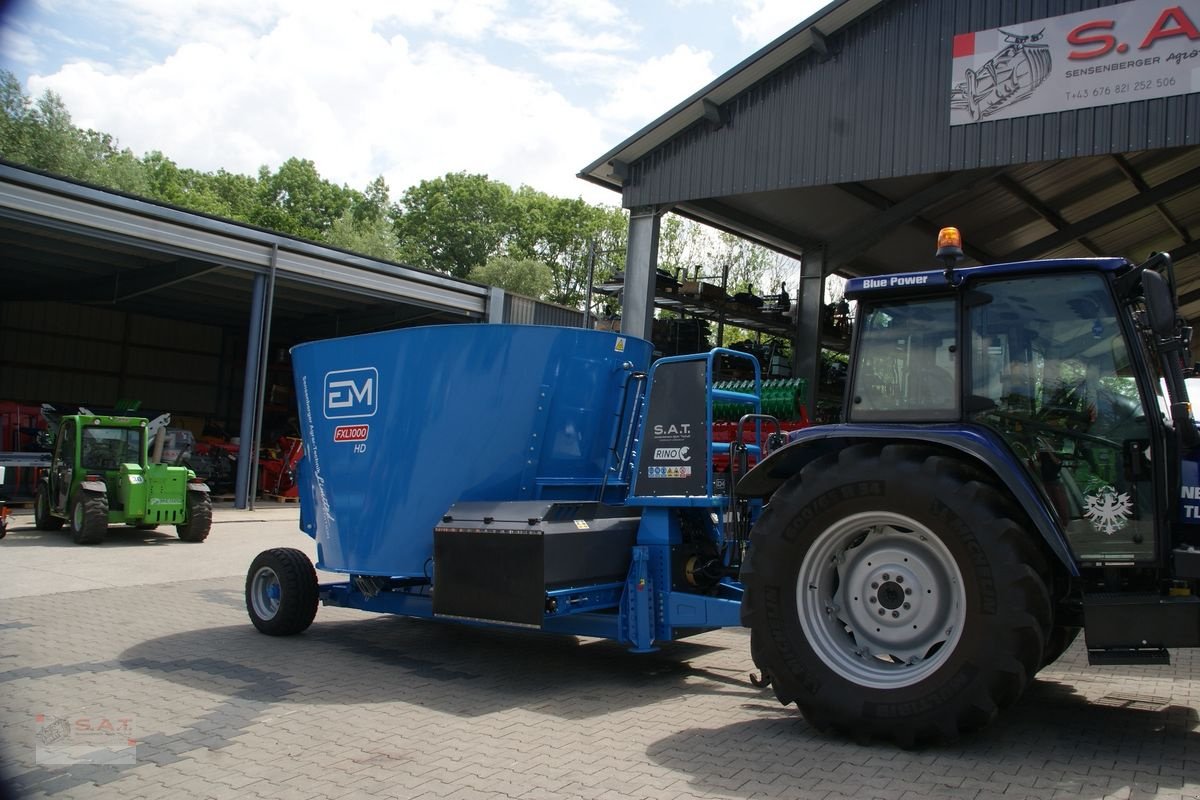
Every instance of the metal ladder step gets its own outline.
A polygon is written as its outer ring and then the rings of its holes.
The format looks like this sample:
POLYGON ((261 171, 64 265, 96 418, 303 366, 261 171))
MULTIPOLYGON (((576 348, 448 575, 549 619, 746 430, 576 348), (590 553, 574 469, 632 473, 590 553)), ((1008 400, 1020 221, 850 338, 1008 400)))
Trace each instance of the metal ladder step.
POLYGON ((1100 649, 1088 649, 1088 661, 1091 666, 1140 665, 1169 665, 1170 661, 1169 652, 1164 648, 1114 648, 1100 649))

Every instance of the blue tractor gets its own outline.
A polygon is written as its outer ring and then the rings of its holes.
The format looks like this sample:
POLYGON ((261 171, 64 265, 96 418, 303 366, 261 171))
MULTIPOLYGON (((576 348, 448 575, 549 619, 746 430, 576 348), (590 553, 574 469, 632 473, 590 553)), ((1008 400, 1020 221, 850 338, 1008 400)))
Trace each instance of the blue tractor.
POLYGON ((752 657, 782 703, 795 703, 815 726, 905 742, 952 738, 988 723, 1084 630, 1092 663, 1166 663, 1168 648, 1200 645, 1200 527, 1200 440, 1187 399, 1184 368, 1190 332, 1178 318, 1168 259, 1161 255, 1138 267, 1121 259, 1052 260, 958 268, 961 245, 950 235, 938 245, 946 266, 934 271, 856 279, 847 288, 858 307, 843 423, 795 431, 787 443, 761 408, 758 362, 732 350, 652 360, 649 342, 608 332, 528 326, 466 325, 415 328, 299 345, 293 352, 305 453, 300 472, 301 528, 316 539, 319 566, 347 579, 322 585, 302 551, 275 548, 257 556, 246 577, 246 603, 255 627, 271 635, 297 634, 312 623, 318 604, 615 639, 638 651, 723 626, 750 627, 752 657), (713 442, 714 406, 741 408, 746 441, 713 442), (717 382, 736 370, 752 377, 733 390, 717 382), (714 472, 713 455, 727 455, 733 473, 714 472))

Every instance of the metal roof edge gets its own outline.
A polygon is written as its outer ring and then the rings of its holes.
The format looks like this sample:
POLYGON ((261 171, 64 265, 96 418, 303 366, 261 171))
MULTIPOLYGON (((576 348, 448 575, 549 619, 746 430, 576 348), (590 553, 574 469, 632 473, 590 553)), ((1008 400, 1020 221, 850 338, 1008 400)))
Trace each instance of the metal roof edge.
POLYGON ((740 62, 695 93, 641 129, 577 173, 577 177, 615 191, 622 191, 624 181, 609 174, 602 174, 603 168, 615 160, 632 163, 703 117, 702 101, 707 100, 719 104, 726 102, 812 46, 811 36, 801 41, 801 35, 825 20, 833 22, 827 29, 817 28, 827 37, 888 0, 835 0, 817 12, 740 62))
POLYGON ((232 237, 263 246, 277 245, 281 249, 382 274, 486 297, 488 288, 484 285, 401 264, 375 259, 338 248, 241 222, 230 220, 57 175, 0 159, 0 182, 9 182, 76 200, 194 228, 212 234, 232 237))

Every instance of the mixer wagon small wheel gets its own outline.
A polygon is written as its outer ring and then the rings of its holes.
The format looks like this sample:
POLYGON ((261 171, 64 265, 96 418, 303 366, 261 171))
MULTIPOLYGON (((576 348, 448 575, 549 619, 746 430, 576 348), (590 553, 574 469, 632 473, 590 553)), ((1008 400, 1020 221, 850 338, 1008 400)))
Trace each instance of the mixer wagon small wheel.
POLYGON ((291 548, 276 548, 259 554, 252 563, 247 574, 245 590, 246 607, 253 625, 261 632, 275 637, 300 633, 310 626, 315 616, 318 603, 318 585, 315 570, 305 553, 291 548))

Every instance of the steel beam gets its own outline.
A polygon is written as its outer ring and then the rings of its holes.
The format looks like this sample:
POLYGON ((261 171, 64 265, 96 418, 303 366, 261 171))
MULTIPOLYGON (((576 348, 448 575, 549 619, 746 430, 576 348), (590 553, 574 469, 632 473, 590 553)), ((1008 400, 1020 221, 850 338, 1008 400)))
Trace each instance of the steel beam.
POLYGON ((824 283, 826 275, 826 254, 823 249, 815 248, 805 252, 801 260, 801 270, 797 301, 798 314, 793 353, 793 376, 805 379, 807 391, 806 396, 810 419, 816 420, 816 400, 820 383, 822 306, 824 295, 824 283))
POLYGON ((627 253, 623 288, 621 293, 622 323, 621 331, 627 335, 650 339, 652 328, 657 272, 657 261, 661 218, 663 210, 657 207, 641 207, 630 210, 627 253))
POLYGON ((1017 249, 1005 257, 1011 260, 1016 261, 1039 257, 1066 245, 1090 233, 1191 189, 1200 183, 1200 168, 1196 168, 1113 205, 1048 236, 1017 249))

